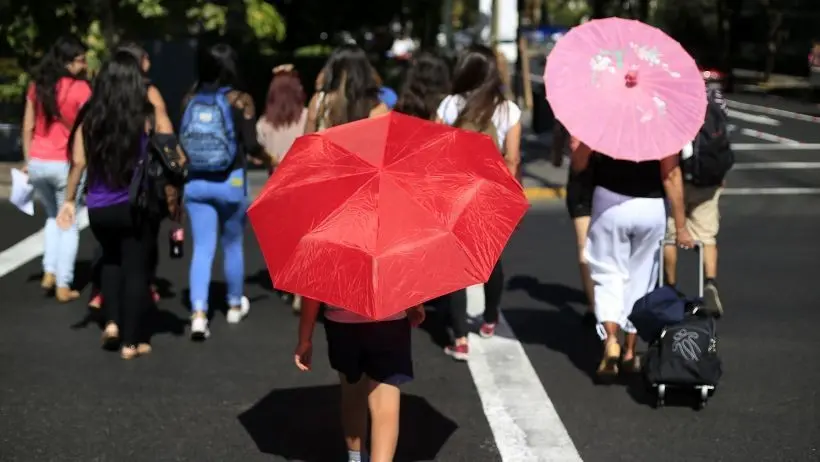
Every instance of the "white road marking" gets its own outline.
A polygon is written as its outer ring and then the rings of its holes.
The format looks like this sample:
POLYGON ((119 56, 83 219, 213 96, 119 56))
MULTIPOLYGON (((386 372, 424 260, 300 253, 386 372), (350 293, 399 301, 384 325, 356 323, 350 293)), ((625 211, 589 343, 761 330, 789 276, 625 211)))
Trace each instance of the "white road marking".
POLYGON ((733 166, 732 170, 764 170, 787 169, 820 169, 820 162, 744 162, 740 163, 737 163, 733 166))
POLYGON ((731 118, 748 122, 753 123, 772 126, 777 126, 781 125, 781 122, 768 116, 751 114, 731 109, 728 109, 728 116, 731 118))
POLYGON ((752 196, 757 195, 820 195, 820 188, 725 188, 720 194, 725 195, 752 196))
MULTIPOLYGON (((5 276, 37 257, 43 254, 44 248, 44 230, 41 230, 33 234, 14 245, 0 252, 0 278, 5 276)), ((88 225, 88 218, 86 208, 77 213, 79 230, 84 230, 88 225)))
POLYGON ((755 112, 769 115, 773 115, 812 123, 820 123, 820 117, 808 115, 790 111, 758 105, 743 103, 731 100, 727 100, 729 106, 733 108, 755 112))
POLYGON ((755 143, 732 143, 732 149, 736 151, 811 151, 820 150, 820 143, 779 144, 755 143))
MULTIPOLYGON (((470 333, 470 357, 468 365, 502 460, 506 462, 582 462, 581 457, 564 426, 522 346, 502 314, 496 329, 496 335, 488 340, 470 333)), ((473 318, 483 314, 485 302, 483 284, 467 288, 468 315, 473 318)))
POLYGON ((742 128, 739 132, 743 135, 760 139, 767 141, 789 145, 797 145, 801 144, 799 141, 788 138, 783 137, 769 133, 751 129, 746 128, 742 128))

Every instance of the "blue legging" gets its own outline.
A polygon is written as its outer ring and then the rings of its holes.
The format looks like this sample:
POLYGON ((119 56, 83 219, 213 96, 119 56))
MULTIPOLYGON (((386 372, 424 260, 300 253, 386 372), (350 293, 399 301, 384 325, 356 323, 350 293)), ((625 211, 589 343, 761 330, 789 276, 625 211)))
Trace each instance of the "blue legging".
POLYGON ((227 302, 229 307, 239 307, 243 296, 244 282, 244 260, 243 243, 247 202, 244 181, 244 172, 236 169, 225 182, 197 179, 187 182, 185 189, 185 206, 191 224, 193 243, 193 252, 189 274, 190 300, 193 311, 207 312, 208 308, 208 297, 213 261, 215 256, 218 235, 223 252, 224 274, 227 285, 227 302))

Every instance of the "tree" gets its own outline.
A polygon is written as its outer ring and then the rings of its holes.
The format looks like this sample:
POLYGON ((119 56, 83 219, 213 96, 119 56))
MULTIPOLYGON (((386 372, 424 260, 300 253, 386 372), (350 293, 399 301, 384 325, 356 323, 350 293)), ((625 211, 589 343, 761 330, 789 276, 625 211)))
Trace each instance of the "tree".
MULTIPOLYGON (((39 0, 26 2, 18 0, 0 0, 0 38, 5 39, 0 49, 16 57, 21 74, 34 63, 58 36, 69 33, 81 37, 89 48, 89 66, 93 73, 110 48, 124 38, 170 38, 210 32, 225 36, 230 31, 244 41, 259 41, 262 52, 271 52, 273 43, 282 41, 287 33, 284 19, 272 5, 263 0, 228 0, 181 2, 174 0, 86 0, 82 2, 67 0, 39 0), (239 21, 231 21, 231 17, 238 17, 239 21), (150 31, 147 37, 143 31, 150 31)), ((7 80, 0 85, 0 97, 16 98, 21 94, 27 78, 7 80)))

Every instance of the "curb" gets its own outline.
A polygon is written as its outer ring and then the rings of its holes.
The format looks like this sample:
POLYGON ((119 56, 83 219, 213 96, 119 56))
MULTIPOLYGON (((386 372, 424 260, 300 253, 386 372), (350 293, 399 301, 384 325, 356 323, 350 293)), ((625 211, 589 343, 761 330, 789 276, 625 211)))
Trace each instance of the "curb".
POLYGON ((566 197, 566 187, 526 187, 524 190, 524 194, 531 203, 553 201, 562 199, 566 197))

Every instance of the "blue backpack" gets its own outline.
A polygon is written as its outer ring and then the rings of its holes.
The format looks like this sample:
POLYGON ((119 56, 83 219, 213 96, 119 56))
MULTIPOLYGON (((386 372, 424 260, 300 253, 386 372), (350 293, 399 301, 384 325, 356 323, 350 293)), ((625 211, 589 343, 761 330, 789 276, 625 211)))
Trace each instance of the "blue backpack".
POLYGON ((236 135, 231 107, 226 95, 230 88, 221 88, 214 93, 204 92, 195 94, 188 104, 183 115, 180 133, 180 142, 188 157, 188 170, 194 172, 224 172, 230 169, 234 164, 238 149, 236 135))

